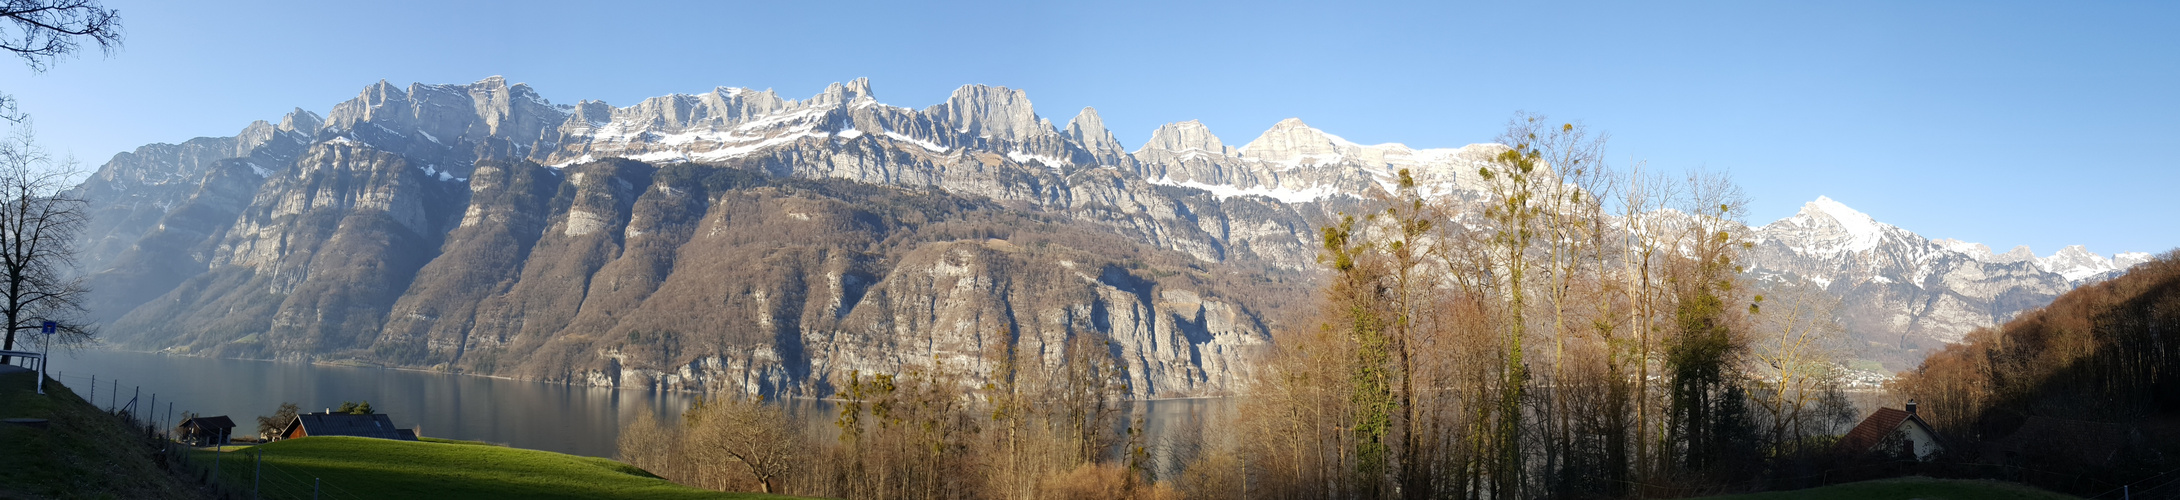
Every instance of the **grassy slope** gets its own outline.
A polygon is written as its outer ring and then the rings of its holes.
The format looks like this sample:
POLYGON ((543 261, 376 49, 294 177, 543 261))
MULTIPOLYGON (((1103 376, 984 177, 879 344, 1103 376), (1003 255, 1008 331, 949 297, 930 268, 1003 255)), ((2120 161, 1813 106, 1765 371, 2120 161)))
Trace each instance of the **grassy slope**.
POLYGON ((1710 497, 1714 500, 1899 500, 1913 499, 1934 500, 2046 500, 2076 499, 2076 497, 2009 483, 1988 481, 1936 479, 1924 477, 1908 477, 1850 483, 1802 490, 1710 497))
POLYGON ((44 418, 51 423, 46 429, 0 424, 0 498, 104 498, 159 499, 206 498, 210 495, 161 470, 139 429, 131 429, 49 378, 44 396, 33 393, 34 374, 27 372, 0 374, 0 418, 44 418))
POLYGON ((789 498, 756 494, 711 492, 670 483, 629 465, 611 460, 465 442, 440 440, 412 442, 346 437, 310 437, 261 445, 248 450, 223 453, 223 468, 232 484, 248 485, 251 454, 262 450, 266 482, 263 486, 267 498, 308 497, 313 477, 324 480, 324 498, 453 498, 476 499, 507 498, 565 498, 728 499, 789 498))

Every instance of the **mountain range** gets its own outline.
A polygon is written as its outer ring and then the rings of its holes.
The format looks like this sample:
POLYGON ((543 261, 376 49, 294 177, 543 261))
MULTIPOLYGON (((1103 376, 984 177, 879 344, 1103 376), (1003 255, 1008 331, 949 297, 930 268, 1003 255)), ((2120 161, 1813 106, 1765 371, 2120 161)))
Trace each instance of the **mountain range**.
MULTIPOLYGON (((596 101, 554 105, 530 87, 495 77, 464 85, 372 85, 323 116, 298 108, 277 121, 252 122, 236 135, 148 145, 115 156, 70 193, 90 203, 79 263, 91 280, 90 315, 110 343, 179 353, 267 359, 347 361, 595 385, 823 396, 839 374, 928 363, 974 371, 980 358, 1008 344, 1053 363, 1069 339, 1095 332, 1126 365, 1132 396, 1165 397, 1223 393, 1250 372, 1249 355, 1308 308, 1317 273, 1315 228, 1389 190, 1400 169, 1410 170, 1428 195, 1477 196, 1474 164, 1498 145, 1430 149, 1354 143, 1289 118, 1239 146, 1228 145, 1195 120, 1166 124, 1130 152, 1088 107, 1061 126, 1037 114, 1023 90, 971 84, 923 110, 882 104, 861 78, 798 101, 742 87, 656 97, 623 108, 596 101)), ((2048 257, 1918 236, 1821 197, 1794 216, 1754 228, 1753 275, 1807 278, 1842 298, 1851 331, 1896 370, 1933 348, 2147 259, 2147 254, 2097 255, 2075 246, 2048 257)))
POLYGON ((2048 257, 2036 257, 2025 245, 1995 256, 1987 246, 1948 239, 1933 240, 1876 219, 1821 195, 1794 215, 1756 228, 1751 272, 1763 276, 1795 276, 1817 284, 1842 299, 1843 327, 1864 344, 1857 346, 1863 355, 1880 360, 1894 370, 1910 368, 1932 349, 1958 342, 1973 329, 2000 324, 2025 310, 2043 306, 2071 288, 2112 277, 2152 257, 2146 253, 2121 253, 2109 258, 2088 252, 2082 246, 2070 246, 2048 257))

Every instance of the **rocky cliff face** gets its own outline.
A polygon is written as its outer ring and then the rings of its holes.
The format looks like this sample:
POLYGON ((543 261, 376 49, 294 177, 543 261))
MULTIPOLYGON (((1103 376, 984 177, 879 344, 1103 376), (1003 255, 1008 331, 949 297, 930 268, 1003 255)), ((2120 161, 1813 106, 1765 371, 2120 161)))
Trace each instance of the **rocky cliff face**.
POLYGON ((92 306, 114 342, 214 355, 288 359, 341 359, 601 385, 825 396, 832 377, 850 370, 883 371, 935 359, 975 373, 984 354, 1006 341, 1055 363, 1075 336, 1105 338, 1129 369, 1131 390, 1139 398, 1217 393, 1247 376, 1244 355, 1265 344, 1279 312, 1307 290, 1310 232, 1323 207, 1157 186, 1134 175, 1134 161, 1088 109, 1063 130, 1036 114, 1022 91, 970 85, 943 104, 918 111, 878 104, 860 79, 800 101, 738 88, 656 98, 623 109, 596 102, 556 107, 521 85, 494 78, 467 85, 373 85, 323 118, 300 111, 273 125, 261 121, 234 137, 152 146, 118 157, 78 190, 100 211, 88 239, 100 293, 92 306))
MULTIPOLYGON (((1060 127, 1036 113, 1024 91, 966 85, 941 104, 918 110, 880 104, 866 80, 847 81, 801 101, 739 87, 653 98, 622 108, 595 101, 555 106, 528 87, 495 77, 465 85, 372 85, 322 118, 299 109, 276 124, 258 121, 234 137, 200 139, 118 155, 76 190, 95 210, 84 245, 96 293, 90 306, 111 340, 140 347, 253 358, 337 359, 598 385, 823 396, 839 374, 938 362, 977 374, 994 346, 1010 342, 1047 363, 1058 363, 1071 339, 1091 335, 1125 363, 1135 397, 1211 394, 1247 377, 1247 356, 1308 301, 1314 278, 1314 229, 1338 212, 1361 210, 1406 168, 1434 195, 1474 196, 1473 162, 1497 146, 1432 149, 1356 144, 1290 119, 1234 148, 1194 121, 1165 125, 1131 154, 1088 107, 1060 127)), ((1977 257, 1818 202, 1803 214, 1759 229, 1758 272, 1819 278, 1869 312, 1866 327, 1945 340, 2044 301, 2075 282, 2045 266, 2096 269, 2100 261, 1977 257)))

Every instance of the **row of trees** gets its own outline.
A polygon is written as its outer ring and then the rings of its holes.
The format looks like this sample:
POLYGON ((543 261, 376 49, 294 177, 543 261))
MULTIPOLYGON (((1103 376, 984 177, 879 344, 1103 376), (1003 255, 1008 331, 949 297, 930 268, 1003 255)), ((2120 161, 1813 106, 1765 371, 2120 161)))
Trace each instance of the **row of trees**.
MULTIPOLYGON (((972 381, 968 368, 936 364, 891 374, 847 373, 841 379, 836 413, 829 419, 814 418, 814 408, 735 398, 705 399, 683 414, 680 424, 658 422, 646 413, 621 431, 619 458, 679 483, 714 489, 776 492, 829 497, 893 499, 973 498, 1180 498, 1173 486, 1153 483, 1145 471, 1148 449, 1139 422, 1125 423, 1121 402, 1127 382, 1122 366, 1103 337, 1081 334, 1064 345, 1064 355, 1055 365, 1020 350, 1013 340, 994 343, 981 357, 982 384, 972 381)), ((994 338, 1012 339, 1010 332, 998 332, 994 338)))
POLYGON ((1759 478, 1770 464, 1820 451, 1853 413, 1840 391, 1838 306, 1817 288, 1785 278, 1751 280, 1741 265, 1748 243, 1740 191, 1723 176, 1700 173, 1681 178, 1612 171, 1602 161, 1605 141, 1579 126, 1523 114, 1511 122, 1496 155, 1478 159, 1475 173, 1490 190, 1480 197, 1428 196, 1412 174, 1400 171, 1397 191, 1370 213, 1344 217, 1322 229, 1323 284, 1312 328, 1280 332, 1224 432, 1202 438, 1181 473, 1154 479, 1144 466, 1144 443, 1114 408, 1126 378, 1098 339, 1084 335, 1067 345, 1065 362, 1046 367, 1004 345, 986 353, 976 374, 929 367, 882 375, 847 374, 831 440, 812 429, 796 429, 779 406, 716 399, 689 412, 679 427, 643 420, 623 433, 623 458, 669 478, 699 486, 863 498, 1050 498, 1081 490, 1214 498, 1485 498, 1630 495, 1653 489, 1684 491, 1759 478), (784 449, 776 456, 736 450, 784 449))
POLYGON ((1406 171, 1388 208, 1324 228, 1322 261, 1331 271, 1318 330, 1282 333, 1265 379, 1243 400, 1250 474, 1263 477, 1265 497, 1446 497, 1619 496, 1650 488, 1688 488, 1757 478, 1770 460, 1812 453, 1852 412, 1839 389, 1837 305, 1811 286, 1785 278, 1753 280, 1745 278, 1741 255, 1749 248, 1740 193, 1724 176, 1700 173, 1679 179, 1610 170, 1601 162, 1604 140, 1579 127, 1525 115, 1513 121, 1499 143, 1507 147, 1481 163, 1477 173, 1491 189, 1481 200, 1427 198, 1406 171))

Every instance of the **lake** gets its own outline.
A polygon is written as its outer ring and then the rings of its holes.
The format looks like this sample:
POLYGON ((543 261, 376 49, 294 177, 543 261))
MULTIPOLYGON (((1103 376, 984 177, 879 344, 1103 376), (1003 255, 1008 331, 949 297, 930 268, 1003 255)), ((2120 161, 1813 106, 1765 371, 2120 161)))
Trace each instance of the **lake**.
MULTIPOLYGON (((95 403, 105 409, 112 401, 123 404, 140 389, 146 416, 166 420, 170 402, 174 416, 189 410, 205 416, 228 415, 237 423, 236 435, 255 434, 257 416, 272 414, 282 402, 295 402, 307 413, 337 407, 344 401, 369 401, 374 411, 387 414, 399 428, 419 427, 423 436, 497 443, 516 447, 598 457, 613 457, 620 426, 646 411, 671 422, 696 401, 697 394, 601 388, 431 372, 282 362, 219 359, 82 348, 72 353, 57 353, 50 367, 53 377, 85 397, 95 396, 89 385, 96 376, 95 403), (150 408, 152 395, 157 394, 157 408, 150 408)), ((1226 400, 1195 399, 1140 402, 1128 405, 1130 412, 1143 417, 1152 442, 1154 467, 1162 472, 1178 470, 1177 448, 1208 419, 1230 406, 1226 400)), ((827 427, 833 416, 830 403, 807 401, 791 405, 815 427, 827 427)))
POLYGON ((144 406, 157 394, 156 418, 166 419, 170 401, 175 416, 189 410, 205 416, 227 415, 237 422, 237 435, 255 434, 257 416, 272 414, 282 402, 295 402, 307 413, 340 406, 344 401, 369 401, 375 411, 387 414, 399 428, 419 427, 422 436, 493 442, 518 447, 600 457, 613 456, 619 423, 647 411, 664 418, 675 418, 696 400, 693 394, 622 390, 417 371, 281 362, 219 359, 105 350, 86 349, 56 355, 50 369, 55 378, 86 397, 93 394, 87 386, 96 376, 96 404, 103 408, 116 401, 124 404, 140 387, 144 406))

